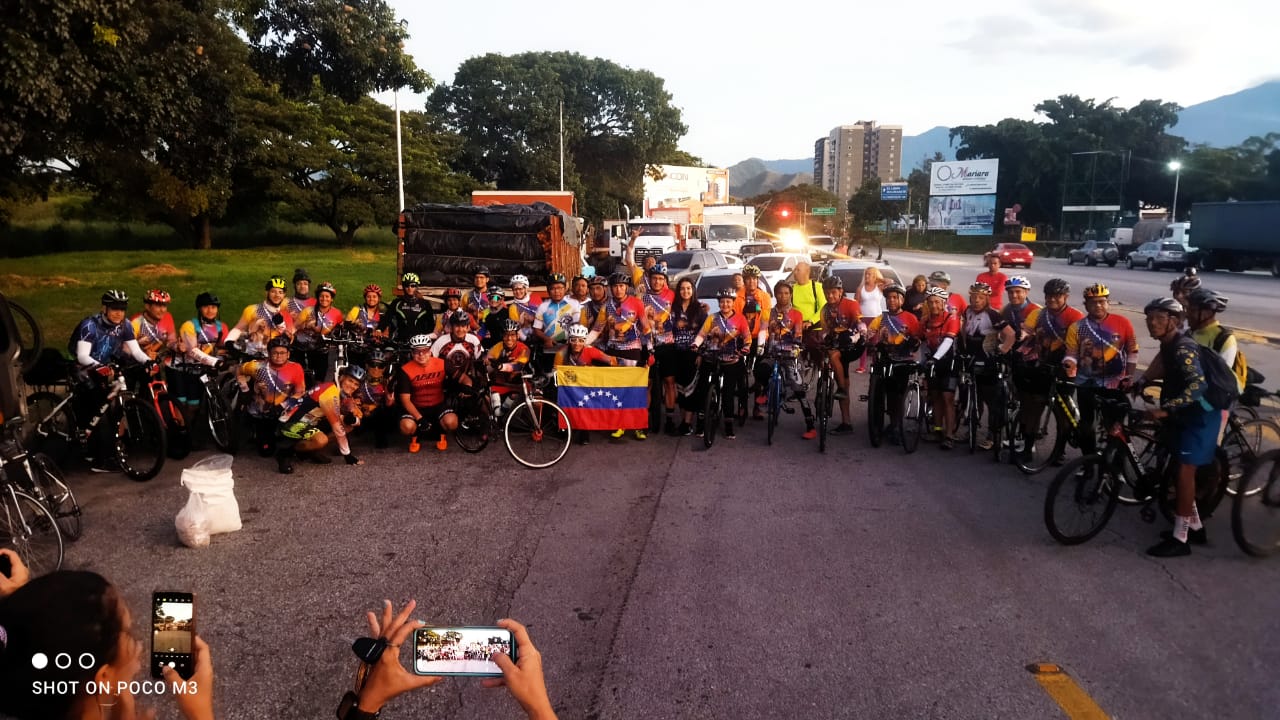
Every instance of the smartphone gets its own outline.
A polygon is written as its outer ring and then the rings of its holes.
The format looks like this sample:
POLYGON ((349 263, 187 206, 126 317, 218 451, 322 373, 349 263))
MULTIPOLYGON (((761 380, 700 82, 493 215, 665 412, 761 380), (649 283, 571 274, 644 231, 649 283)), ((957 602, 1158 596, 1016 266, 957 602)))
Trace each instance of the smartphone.
POLYGON ((415 630, 414 637, 413 672, 418 675, 438 676, 502 677, 502 671, 490 658, 493 653, 498 652, 508 655, 513 661, 517 660, 515 643, 511 631, 498 627, 425 627, 415 630))
POLYGON ((195 607, 193 594, 177 592, 154 592, 152 610, 151 673, 153 678, 162 678, 162 668, 166 665, 173 668, 183 679, 190 679, 194 672, 193 647, 195 632, 195 607))

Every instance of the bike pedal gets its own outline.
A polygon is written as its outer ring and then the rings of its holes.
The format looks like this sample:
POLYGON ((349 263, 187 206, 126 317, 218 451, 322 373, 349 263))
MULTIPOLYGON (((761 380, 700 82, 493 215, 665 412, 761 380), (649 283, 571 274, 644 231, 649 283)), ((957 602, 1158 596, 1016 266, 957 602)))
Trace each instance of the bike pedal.
POLYGON ((795 408, 789 405, 785 405, 780 409, 786 414, 791 415, 795 414, 795 408))

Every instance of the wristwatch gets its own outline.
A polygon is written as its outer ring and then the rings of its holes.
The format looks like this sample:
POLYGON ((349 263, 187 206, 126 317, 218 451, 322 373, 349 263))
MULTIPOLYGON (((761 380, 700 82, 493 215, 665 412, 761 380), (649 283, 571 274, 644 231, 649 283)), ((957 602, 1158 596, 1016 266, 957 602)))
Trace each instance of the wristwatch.
POLYGON ((362 710, 357 707, 358 697, 354 691, 348 691, 343 697, 338 708, 336 713, 338 720, 377 720, 380 716, 380 711, 371 713, 362 710))

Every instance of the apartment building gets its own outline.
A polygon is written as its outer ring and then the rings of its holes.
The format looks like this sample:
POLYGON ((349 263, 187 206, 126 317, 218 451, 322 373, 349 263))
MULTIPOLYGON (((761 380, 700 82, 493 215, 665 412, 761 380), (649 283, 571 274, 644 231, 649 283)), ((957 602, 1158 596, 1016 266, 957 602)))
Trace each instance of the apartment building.
POLYGON ((828 135, 815 141, 814 168, 814 182, 837 196, 844 202, 855 193, 865 180, 876 177, 883 181, 893 181, 901 177, 902 127, 897 125, 878 125, 873 121, 860 121, 854 124, 834 127, 828 135))

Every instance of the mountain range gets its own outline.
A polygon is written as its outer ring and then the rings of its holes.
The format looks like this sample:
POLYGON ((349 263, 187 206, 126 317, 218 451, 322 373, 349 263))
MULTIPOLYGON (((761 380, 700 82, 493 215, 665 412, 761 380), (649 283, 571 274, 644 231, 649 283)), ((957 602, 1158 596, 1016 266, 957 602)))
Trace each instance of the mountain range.
MULTIPOLYGON (((1205 144, 1216 147, 1229 147, 1240 143, 1251 136, 1263 136, 1270 132, 1280 132, 1280 79, 1184 108, 1179 114, 1177 124, 1168 132, 1182 137, 1192 144, 1205 144)), ((745 198, 799 184, 812 182, 813 159, 809 158, 769 160, 751 158, 729 167, 730 192, 734 197, 745 198)), ((938 126, 917 135, 903 136, 902 155, 905 173, 939 152, 948 160, 955 160, 955 148, 950 145, 950 127, 938 126)))

